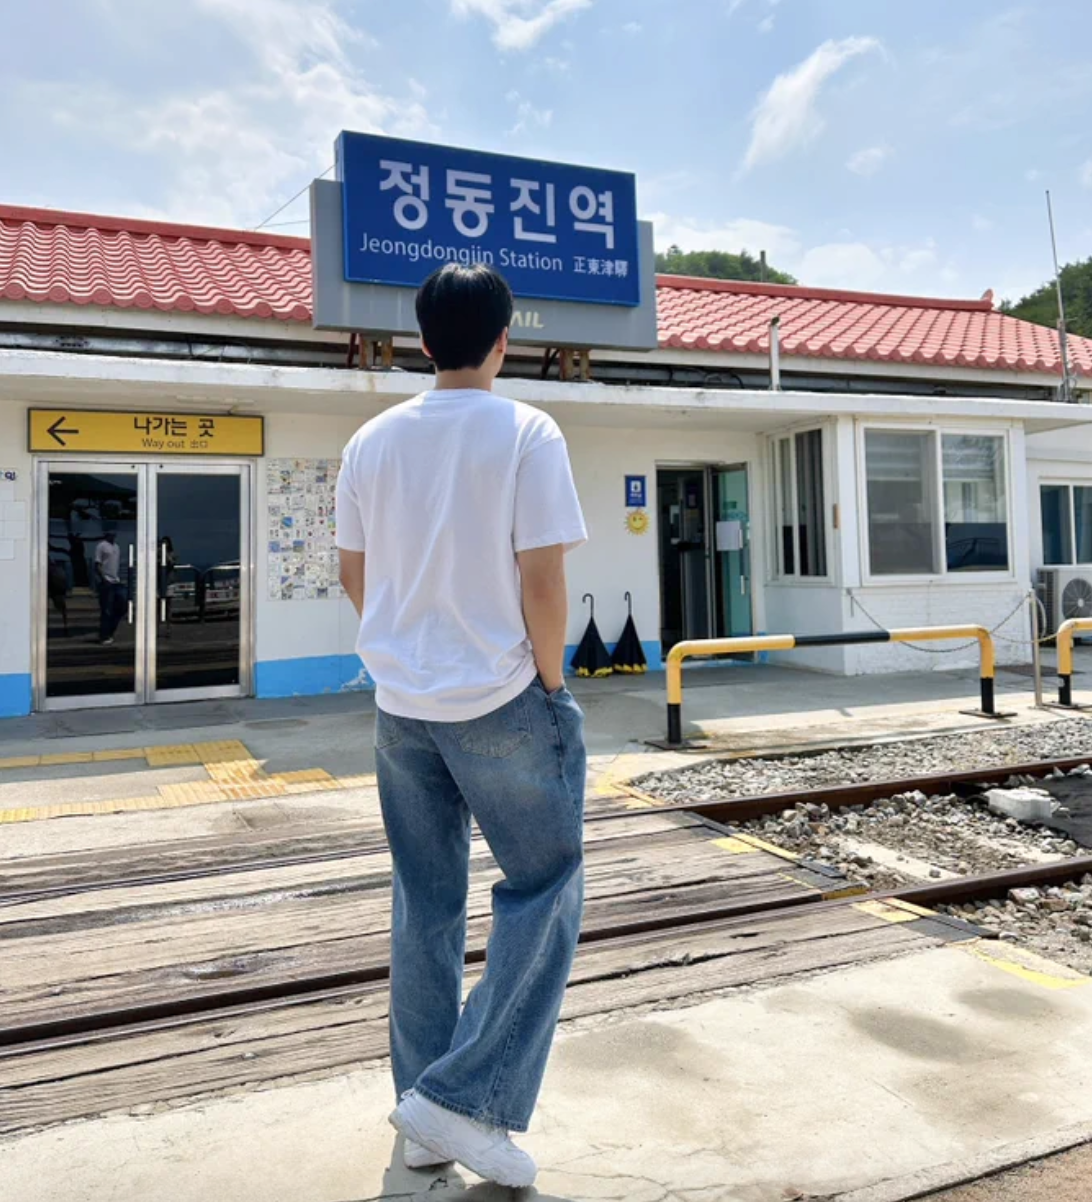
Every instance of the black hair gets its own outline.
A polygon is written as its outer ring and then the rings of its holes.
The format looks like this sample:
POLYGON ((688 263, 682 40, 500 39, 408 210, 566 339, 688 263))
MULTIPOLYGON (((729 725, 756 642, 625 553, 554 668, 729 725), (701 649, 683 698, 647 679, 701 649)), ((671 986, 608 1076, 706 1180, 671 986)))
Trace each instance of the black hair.
POLYGON ((416 296, 416 312, 423 340, 437 369, 443 371, 480 367, 511 322, 513 310, 513 297, 508 283, 495 269, 483 263, 468 265, 450 263, 429 276, 421 286, 416 296))

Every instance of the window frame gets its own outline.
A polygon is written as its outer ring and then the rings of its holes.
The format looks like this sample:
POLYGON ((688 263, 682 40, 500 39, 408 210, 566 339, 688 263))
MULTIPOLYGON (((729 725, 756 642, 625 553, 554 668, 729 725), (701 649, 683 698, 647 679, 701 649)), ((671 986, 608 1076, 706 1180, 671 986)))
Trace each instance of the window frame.
POLYGON ((1092 568, 1092 559, 1086 562, 1080 561, 1077 554, 1078 550, 1075 489, 1080 488, 1092 489, 1092 478, 1061 478, 1050 476, 1037 479, 1038 491, 1037 501, 1039 510, 1038 535, 1040 540, 1039 553, 1043 568, 1068 568, 1072 569, 1085 568, 1092 568), (1065 563, 1047 562, 1045 554, 1045 541, 1043 537, 1043 517, 1042 490, 1046 487, 1067 488, 1069 499, 1069 547, 1071 558, 1065 563))
POLYGON ((769 434, 767 462, 769 466, 772 503, 770 528, 772 537, 768 583, 798 586, 822 585, 830 587, 834 580, 834 549, 831 510, 834 476, 831 457, 833 441, 830 422, 814 422, 790 427, 769 434), (797 455, 796 450, 796 436, 818 431, 821 437, 820 464, 823 491, 822 540, 826 570, 823 575, 804 575, 798 570, 801 562, 797 455), (794 572, 784 571, 783 550, 781 445, 787 441, 789 445, 789 479, 792 513, 794 572))
POLYGON ((1016 579, 1015 558, 1014 483, 1011 427, 988 427, 960 424, 865 421, 858 420, 856 437, 859 544, 862 584, 871 587, 946 584, 970 586, 1010 583, 1016 579), (866 434, 873 430, 888 433, 928 434, 932 436, 934 463, 934 511, 936 518, 933 534, 935 562, 940 569, 932 573, 875 574, 872 570, 871 560, 866 445, 866 434), (997 438, 1001 440, 1004 456, 1005 517, 1008 569, 1002 570, 968 571, 948 571, 944 529, 945 503, 943 461, 943 439, 945 435, 997 438))

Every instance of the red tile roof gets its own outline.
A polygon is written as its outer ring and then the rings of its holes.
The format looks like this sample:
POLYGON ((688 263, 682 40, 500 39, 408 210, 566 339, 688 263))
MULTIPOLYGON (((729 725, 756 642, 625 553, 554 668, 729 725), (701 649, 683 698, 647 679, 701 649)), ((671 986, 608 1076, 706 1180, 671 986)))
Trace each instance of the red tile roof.
MULTIPOLYGON (((0 299, 230 315, 311 322, 310 246, 306 238, 0 205, 0 299)), ((994 311, 991 296, 971 301, 896 296, 779 285, 660 276, 657 283, 661 347, 766 355, 770 318, 780 316, 782 355, 954 368, 983 368, 1061 374, 1056 332, 994 311)), ((1092 375, 1092 339, 1070 338, 1072 367, 1082 375, 1092 375)))
POLYGON ((234 315, 311 322, 310 240, 302 238, 7 206, 0 206, 0 299, 234 315))
MULTIPOLYGON (((779 316, 782 355, 923 365, 1010 370, 1062 374, 1056 331, 995 311, 991 293, 979 300, 951 300, 866 293, 766 284, 659 276, 658 315, 661 346, 683 349, 768 354, 770 319, 779 316)), ((1071 370, 1092 376, 1092 339, 1070 337, 1071 370)))

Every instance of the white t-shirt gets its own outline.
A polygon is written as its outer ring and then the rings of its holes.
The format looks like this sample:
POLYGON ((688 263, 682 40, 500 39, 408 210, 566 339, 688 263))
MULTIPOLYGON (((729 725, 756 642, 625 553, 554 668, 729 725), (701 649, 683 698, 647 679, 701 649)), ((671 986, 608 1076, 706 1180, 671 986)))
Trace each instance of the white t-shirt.
POLYGON ((363 426, 345 448, 337 489, 337 543, 340 548, 366 553, 365 607, 356 649, 376 684, 378 706, 394 716, 437 721, 468 721, 500 708, 528 687, 537 673, 522 611, 517 552, 561 544, 570 549, 586 541, 586 531, 563 436, 552 418, 533 408, 477 389, 427 392, 390 410, 363 426))
POLYGON ((102 539, 97 546, 95 553, 95 563, 99 566, 103 579, 109 583, 119 583, 120 558, 121 550, 117 543, 110 543, 107 539, 102 539))

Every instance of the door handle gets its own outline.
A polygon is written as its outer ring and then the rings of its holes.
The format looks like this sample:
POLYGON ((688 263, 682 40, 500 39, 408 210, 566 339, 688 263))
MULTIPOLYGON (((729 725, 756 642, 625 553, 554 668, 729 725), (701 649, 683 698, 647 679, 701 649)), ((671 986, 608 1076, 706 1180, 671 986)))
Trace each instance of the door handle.
POLYGON ((128 547, 128 566, 131 570, 135 565, 134 548, 131 542, 128 547))
POLYGON ((127 604, 128 624, 133 626, 134 618, 134 602, 130 599, 127 604))
POLYGON ((160 623, 166 623, 167 619, 167 602, 164 597, 160 602, 160 623))

